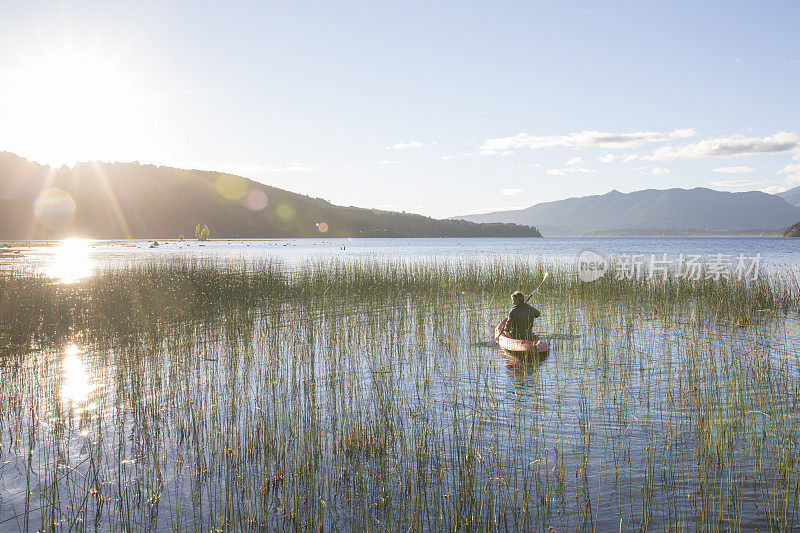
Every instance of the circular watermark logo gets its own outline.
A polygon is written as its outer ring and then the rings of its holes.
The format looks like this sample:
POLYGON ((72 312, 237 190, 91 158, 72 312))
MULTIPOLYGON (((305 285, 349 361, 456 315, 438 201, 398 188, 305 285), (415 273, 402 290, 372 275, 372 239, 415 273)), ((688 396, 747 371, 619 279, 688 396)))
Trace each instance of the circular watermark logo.
POLYGON ((579 279, 584 282, 593 282, 603 277, 609 269, 609 264, 605 257, 591 250, 585 250, 578 255, 577 262, 577 266, 579 279))

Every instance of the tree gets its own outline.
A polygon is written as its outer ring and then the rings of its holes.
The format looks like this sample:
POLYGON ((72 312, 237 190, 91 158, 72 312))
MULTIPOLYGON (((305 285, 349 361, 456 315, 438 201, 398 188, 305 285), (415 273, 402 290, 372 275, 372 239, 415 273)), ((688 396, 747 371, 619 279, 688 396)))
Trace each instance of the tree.
POLYGON ((201 228, 201 223, 197 223, 195 230, 195 236, 201 241, 207 240, 210 235, 210 230, 206 224, 202 224, 201 228))

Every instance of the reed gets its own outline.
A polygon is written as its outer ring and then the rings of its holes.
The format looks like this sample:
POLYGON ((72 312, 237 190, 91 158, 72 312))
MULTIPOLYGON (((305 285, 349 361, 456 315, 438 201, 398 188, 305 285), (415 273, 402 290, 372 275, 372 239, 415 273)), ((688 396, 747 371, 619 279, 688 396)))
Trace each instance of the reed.
POLYGON ((61 284, 26 270, 0 274, 0 529, 120 529, 435 530, 595 530, 792 529, 800 526, 798 433, 797 272, 769 272, 756 281, 604 278, 594 283, 581 282, 573 267, 534 259, 472 261, 312 261, 292 267, 276 262, 165 260, 102 271, 76 284, 61 284), (505 315, 511 291, 534 286, 547 270, 551 274, 534 304, 545 312, 536 327, 548 335, 552 353, 541 360, 520 359, 491 346, 493 326, 505 315))

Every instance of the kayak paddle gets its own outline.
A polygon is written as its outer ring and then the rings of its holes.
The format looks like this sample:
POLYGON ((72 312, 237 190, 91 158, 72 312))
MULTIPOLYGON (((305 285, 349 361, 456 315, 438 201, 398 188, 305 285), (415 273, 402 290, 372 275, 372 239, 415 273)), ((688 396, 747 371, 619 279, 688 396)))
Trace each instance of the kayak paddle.
POLYGON ((538 286, 536 288, 528 297, 525 301, 527 303, 531 298, 539 289, 547 278, 549 274, 549 272, 545 272, 542 280, 538 286))

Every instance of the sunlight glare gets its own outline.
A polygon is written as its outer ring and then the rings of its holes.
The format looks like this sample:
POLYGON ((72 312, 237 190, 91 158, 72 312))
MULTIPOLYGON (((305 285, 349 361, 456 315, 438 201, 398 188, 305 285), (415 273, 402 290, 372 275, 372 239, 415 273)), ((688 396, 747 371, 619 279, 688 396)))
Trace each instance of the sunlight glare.
POLYGON ((70 344, 66 350, 62 365, 62 399, 69 401, 74 405, 80 405, 87 402, 90 394, 94 388, 90 383, 89 374, 85 365, 80 356, 80 351, 74 344, 70 344))
POLYGON ((62 283, 72 283, 93 275, 94 263, 89 257, 90 249, 90 241, 83 239, 66 239, 56 246, 53 251, 52 264, 45 269, 47 275, 58 280, 62 283))
MULTIPOLYGON (((0 96, 5 95, 0 104, 0 112, 5 130, 14 133, 13 138, 7 139, 16 150, 22 150, 29 158, 58 167, 62 164, 72 165, 78 160, 112 159, 124 147, 148 131, 147 117, 151 99, 140 88, 145 85, 138 79, 132 66, 121 57, 110 54, 104 55, 92 50, 75 50, 64 47, 37 54, 33 53, 19 58, 15 64, 0 65, 0 96)), ((0 131, 0 142, 6 140, 0 131)))

